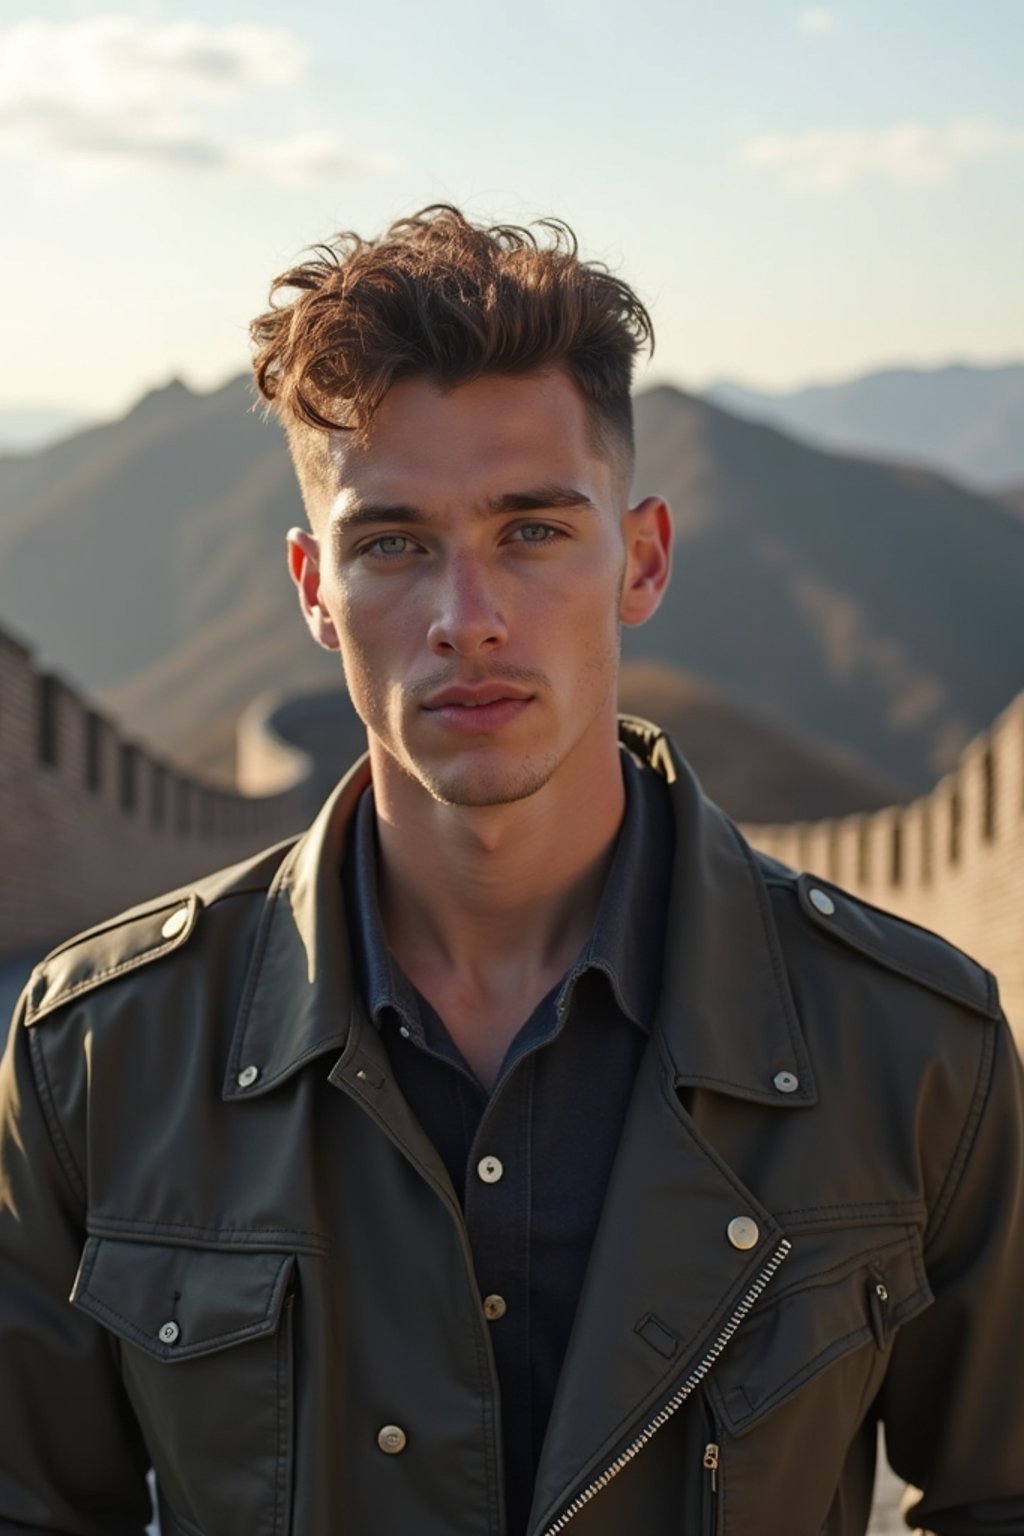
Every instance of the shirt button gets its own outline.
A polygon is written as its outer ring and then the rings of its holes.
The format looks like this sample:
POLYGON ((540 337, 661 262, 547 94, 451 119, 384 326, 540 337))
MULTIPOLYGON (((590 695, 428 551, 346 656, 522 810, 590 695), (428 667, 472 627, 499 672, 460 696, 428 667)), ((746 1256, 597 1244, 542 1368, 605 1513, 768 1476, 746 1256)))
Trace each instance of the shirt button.
POLYGON ((399 1026, 399 1034, 404 1039, 410 1039, 410 1030, 408 1026, 404 1024, 399 1026))
POLYGON ((490 1184, 496 1183, 502 1178, 504 1170, 502 1162, 495 1156, 488 1156, 481 1159, 477 1165, 477 1174, 483 1182, 490 1184))
POLYGON ((406 1434, 400 1426, 390 1424, 382 1427, 379 1431, 377 1437, 378 1448, 386 1454, 391 1455, 399 1454, 405 1449, 407 1442, 406 1434))
POLYGON ((259 1076, 259 1069, 254 1065, 249 1065, 239 1072, 237 1079, 238 1086, 242 1088, 249 1088, 256 1082, 259 1076))
POLYGON ((835 904, 829 895, 819 888, 812 888, 809 892, 809 899, 812 905, 823 915, 830 916, 835 913, 835 904))
POLYGON ((158 1335, 160 1341, 166 1345, 171 1345, 177 1342, 180 1336, 180 1327, 175 1321, 168 1321, 160 1327, 158 1335))
POLYGON ((483 1306, 485 1317, 491 1322, 504 1316, 507 1310, 507 1305, 503 1297, 497 1294, 491 1294, 484 1299, 483 1306))
POLYGON ((760 1235, 757 1223, 749 1217, 737 1217, 730 1221, 727 1228, 727 1236, 729 1241, 736 1249, 743 1250, 751 1249, 756 1246, 760 1235))
POLYGON ((796 1091, 799 1086, 799 1081, 796 1075, 788 1071, 781 1071, 774 1076, 773 1081, 775 1087, 779 1092, 788 1094, 796 1091))

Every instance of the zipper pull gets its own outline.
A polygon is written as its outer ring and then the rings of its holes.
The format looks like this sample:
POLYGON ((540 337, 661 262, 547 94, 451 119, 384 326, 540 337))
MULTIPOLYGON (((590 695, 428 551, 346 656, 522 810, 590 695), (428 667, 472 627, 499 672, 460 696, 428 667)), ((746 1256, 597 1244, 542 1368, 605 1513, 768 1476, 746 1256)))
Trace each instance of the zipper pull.
POLYGON ((871 1272, 868 1285, 868 1297, 871 1322, 878 1348, 883 1351, 887 1348, 889 1341, 889 1294, 884 1275, 880 1268, 875 1267, 871 1272))
POLYGON ((706 1469, 711 1471, 711 1488, 713 1493, 717 1492, 717 1471, 719 1466, 720 1448, 718 1444, 710 1443, 705 1446, 702 1465, 706 1469))

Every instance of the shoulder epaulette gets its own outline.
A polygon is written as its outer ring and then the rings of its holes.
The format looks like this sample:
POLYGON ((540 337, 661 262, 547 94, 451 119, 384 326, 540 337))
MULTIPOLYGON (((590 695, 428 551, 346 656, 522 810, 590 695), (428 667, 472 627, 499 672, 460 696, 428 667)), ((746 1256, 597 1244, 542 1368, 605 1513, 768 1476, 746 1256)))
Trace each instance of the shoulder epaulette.
POLYGON ((999 1020, 1001 1012, 997 986, 993 974, 935 933, 862 900, 814 875, 799 874, 795 884, 802 910, 819 929, 886 968, 963 1005, 989 1019, 999 1020))
POLYGON ((25 1021, 29 1027, 59 1007, 105 983, 166 956, 186 944, 194 932, 200 912, 226 898, 266 890, 279 863, 296 839, 287 839, 236 864, 201 877, 191 885, 165 893, 78 934, 56 947, 37 965, 29 980, 25 1021))
POLYGON ((178 949, 187 942, 194 929, 202 903, 195 891, 162 898, 151 904, 134 908, 63 943, 36 966, 29 981, 25 1022, 29 1027, 57 1008, 111 980, 135 970, 178 949))

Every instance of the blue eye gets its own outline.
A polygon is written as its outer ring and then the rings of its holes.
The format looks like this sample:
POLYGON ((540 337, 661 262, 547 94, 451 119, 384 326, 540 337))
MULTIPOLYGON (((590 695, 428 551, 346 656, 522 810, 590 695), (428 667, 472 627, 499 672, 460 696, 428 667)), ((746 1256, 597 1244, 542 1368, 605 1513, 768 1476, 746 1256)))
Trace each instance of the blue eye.
POLYGON ((397 534, 381 535, 366 547, 369 554, 386 557, 400 555, 407 553, 411 543, 407 536, 397 534))
POLYGON ((523 542, 534 544, 541 544, 549 542, 558 536, 559 531, 543 523, 525 524, 517 530, 523 542))

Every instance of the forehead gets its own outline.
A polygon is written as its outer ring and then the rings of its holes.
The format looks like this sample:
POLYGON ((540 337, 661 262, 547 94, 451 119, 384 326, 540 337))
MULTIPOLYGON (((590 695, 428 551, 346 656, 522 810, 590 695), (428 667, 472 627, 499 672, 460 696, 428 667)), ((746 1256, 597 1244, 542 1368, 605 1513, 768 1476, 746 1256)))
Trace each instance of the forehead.
POLYGON ((584 399, 568 375, 555 371, 540 374, 484 377, 448 390, 425 378, 406 379, 390 387, 365 434, 358 440, 339 438, 332 452, 336 475, 334 494, 339 502, 370 496, 422 502, 436 498, 440 502, 516 490, 526 484, 562 481, 573 484, 598 504, 611 500, 611 466, 596 440, 584 399))

